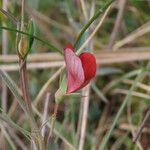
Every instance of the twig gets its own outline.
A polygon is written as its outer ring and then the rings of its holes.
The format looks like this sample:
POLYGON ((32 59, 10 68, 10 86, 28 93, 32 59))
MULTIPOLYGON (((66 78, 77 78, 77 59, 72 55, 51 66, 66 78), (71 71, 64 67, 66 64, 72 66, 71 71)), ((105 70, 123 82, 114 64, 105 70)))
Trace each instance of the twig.
POLYGON ((149 32, 150 32, 150 22, 148 22, 146 23, 134 31, 128 35, 123 39, 119 41, 113 46, 113 50, 117 50, 118 49, 124 45, 130 42, 131 42, 141 36, 149 32))
POLYGON ((110 40, 108 46, 109 49, 112 49, 112 47, 119 32, 121 23, 123 17, 126 1, 127 0, 119 0, 118 9, 119 9, 118 12, 114 27, 110 37, 110 40))
POLYGON ((87 96, 84 98, 83 105, 83 113, 81 127, 81 132, 79 144, 79 150, 83 150, 84 149, 85 137, 86 133, 87 119, 88 114, 89 100, 90 89, 90 85, 91 84, 87 85, 88 86, 84 88, 82 94, 87 96))
MULTIPOLYGON (((138 129, 138 127, 137 126, 126 123, 122 123, 120 124, 119 125, 119 129, 127 131, 131 131, 133 128, 134 131, 138 129)), ((150 131, 148 127, 144 127, 142 132, 145 133, 150 134, 150 131)))
MULTIPOLYGON (((131 129, 132 137, 136 136, 135 135, 135 129, 133 127, 132 118, 131 111, 132 113, 131 108, 131 101, 128 101, 127 108, 127 117, 130 127, 131 125, 131 129)), ((136 142, 138 147, 139 147, 140 150, 143 150, 143 148, 140 142, 138 141, 136 142)))
POLYGON ((146 123, 150 116, 150 108, 149 106, 148 112, 147 112, 145 117, 144 118, 144 119, 141 124, 138 131, 137 132, 134 138, 133 139, 134 142, 136 142, 139 138, 142 132, 143 128, 144 128, 146 123))

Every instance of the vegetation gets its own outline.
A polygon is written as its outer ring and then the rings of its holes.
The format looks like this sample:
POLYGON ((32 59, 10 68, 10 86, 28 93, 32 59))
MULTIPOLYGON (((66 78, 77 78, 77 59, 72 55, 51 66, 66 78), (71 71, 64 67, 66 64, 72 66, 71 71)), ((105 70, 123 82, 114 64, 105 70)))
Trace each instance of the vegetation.
POLYGON ((43 150, 45 149, 56 150, 56 149, 67 150, 146 150, 150 149, 150 89, 149 84, 150 80, 149 75, 150 68, 149 64, 150 54, 150 1, 130 0, 91 0, 46 0, 42 1, 38 0, 24 0, 14 1, 0 0, 0 53, 0 122, 0 149, 4 150, 35 149, 43 150), (97 70, 95 78, 91 80, 87 86, 71 94, 66 94, 66 71, 63 50, 68 42, 73 44, 77 55, 85 51, 95 54, 97 65, 97 70))

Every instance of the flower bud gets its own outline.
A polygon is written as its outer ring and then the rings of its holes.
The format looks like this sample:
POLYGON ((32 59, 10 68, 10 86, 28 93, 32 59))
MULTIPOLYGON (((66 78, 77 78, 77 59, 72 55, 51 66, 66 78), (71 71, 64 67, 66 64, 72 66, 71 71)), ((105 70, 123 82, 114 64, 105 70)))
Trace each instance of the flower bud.
POLYGON ((22 35, 18 45, 18 49, 19 57, 22 57, 20 58, 24 59, 26 55, 28 50, 27 51, 28 47, 28 43, 26 38, 23 34, 23 37, 22 35))
POLYGON ((28 24, 27 28, 26 29, 26 34, 27 32, 30 36, 25 35, 21 35, 21 36, 18 46, 18 52, 19 56, 21 59, 25 59, 30 51, 34 40, 33 36, 34 34, 34 27, 32 19, 28 24))

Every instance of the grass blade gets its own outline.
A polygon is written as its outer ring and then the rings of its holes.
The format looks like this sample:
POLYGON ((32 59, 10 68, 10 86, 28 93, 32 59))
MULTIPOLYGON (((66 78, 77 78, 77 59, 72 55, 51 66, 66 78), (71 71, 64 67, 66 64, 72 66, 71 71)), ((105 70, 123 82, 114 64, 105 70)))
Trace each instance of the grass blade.
POLYGON ((109 139, 110 138, 113 131, 116 125, 118 120, 126 105, 133 91, 136 86, 137 82, 138 82, 142 75, 143 71, 141 70, 138 74, 131 87, 128 93, 124 99, 123 103, 122 103, 116 116, 112 124, 110 129, 106 135, 105 136, 99 149, 100 150, 104 150, 109 139))
POLYGON ((23 135, 27 137, 28 139, 30 135, 31 137, 31 133, 28 131, 22 128, 13 121, 5 112, 4 113, 0 107, 0 109, 2 112, 1 114, 0 112, 0 119, 4 121, 9 124, 9 125, 22 133, 23 133, 23 135))
POLYGON ((34 122, 35 122, 33 116, 26 106, 26 105, 22 97, 19 92, 19 88, 17 86, 14 82, 6 72, 2 70, 0 70, 0 75, 3 80, 10 90, 14 95, 16 98, 19 104, 29 118, 34 122))

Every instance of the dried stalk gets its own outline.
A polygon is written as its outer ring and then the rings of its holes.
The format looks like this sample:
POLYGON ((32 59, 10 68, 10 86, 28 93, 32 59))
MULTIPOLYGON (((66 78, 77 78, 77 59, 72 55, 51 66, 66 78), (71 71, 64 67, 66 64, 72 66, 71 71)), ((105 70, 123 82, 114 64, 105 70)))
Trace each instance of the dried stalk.
POLYGON ((87 119, 88 114, 89 100, 90 86, 91 85, 87 85, 83 90, 83 93, 81 93, 87 97, 84 97, 83 104, 83 113, 82 116, 83 114, 82 118, 81 129, 80 137, 79 146, 79 150, 83 150, 84 149, 85 137, 86 133, 87 119))
POLYGON ((111 50, 113 46, 117 36, 119 32, 120 28, 124 13, 126 2, 126 0, 119 0, 118 9, 119 9, 118 12, 114 27, 110 37, 110 42, 109 40, 108 48, 111 50))
POLYGON ((137 132, 133 139, 134 142, 137 142, 142 132, 143 128, 144 128, 146 123, 150 116, 150 106, 148 110, 148 111, 145 116, 144 119, 141 124, 138 131, 137 132))
MULTIPOLYGON (((129 57, 132 61, 132 58, 134 57, 130 57, 132 53, 132 55, 136 58, 133 60, 138 60, 138 56, 140 59, 145 56, 147 59, 146 55, 150 56, 150 50, 149 52, 150 47, 131 47, 127 48, 123 48, 118 50, 120 51, 114 52, 110 52, 110 49, 101 49, 103 50, 97 49, 98 52, 95 52, 95 55, 96 59, 100 59, 116 57, 114 58, 118 59, 116 58, 120 57, 123 59, 127 58, 129 57), (124 58, 121 57, 123 57, 124 55, 124 58)), ((48 61, 50 63, 55 62, 59 61, 57 62, 63 61, 63 57, 59 54, 54 52, 50 52, 50 53, 30 54, 28 55, 27 60, 29 63, 38 62, 43 62, 48 61)), ((17 55, 13 55, 9 54, 10 55, 0 55, 0 62, 4 63, 14 63, 18 62, 18 57, 17 55)))
MULTIPOLYGON (((2 86, 1 101, 2 101, 1 104, 2 109, 6 112, 7 112, 7 105, 8 99, 7 101, 8 95, 7 97, 8 93, 8 89, 6 84, 2 81, 2 86)), ((2 55, 6 55, 8 50, 8 31, 3 30, 2 33, 2 55)), ((4 132, 6 132, 5 128, 3 125, 4 131, 3 133, 2 131, 2 136, 1 140, 3 144, 2 147, 2 149, 6 149, 5 148, 7 149, 7 145, 6 143, 5 136, 8 140, 9 139, 9 135, 8 137, 8 139, 6 135, 4 135, 4 133, 7 134, 4 132)), ((2 10, 7 11, 8 0, 3 0, 2 4, 3 2, 2 10)), ((3 23, 2 21, 3 25, 5 25, 4 21, 3 23)))

